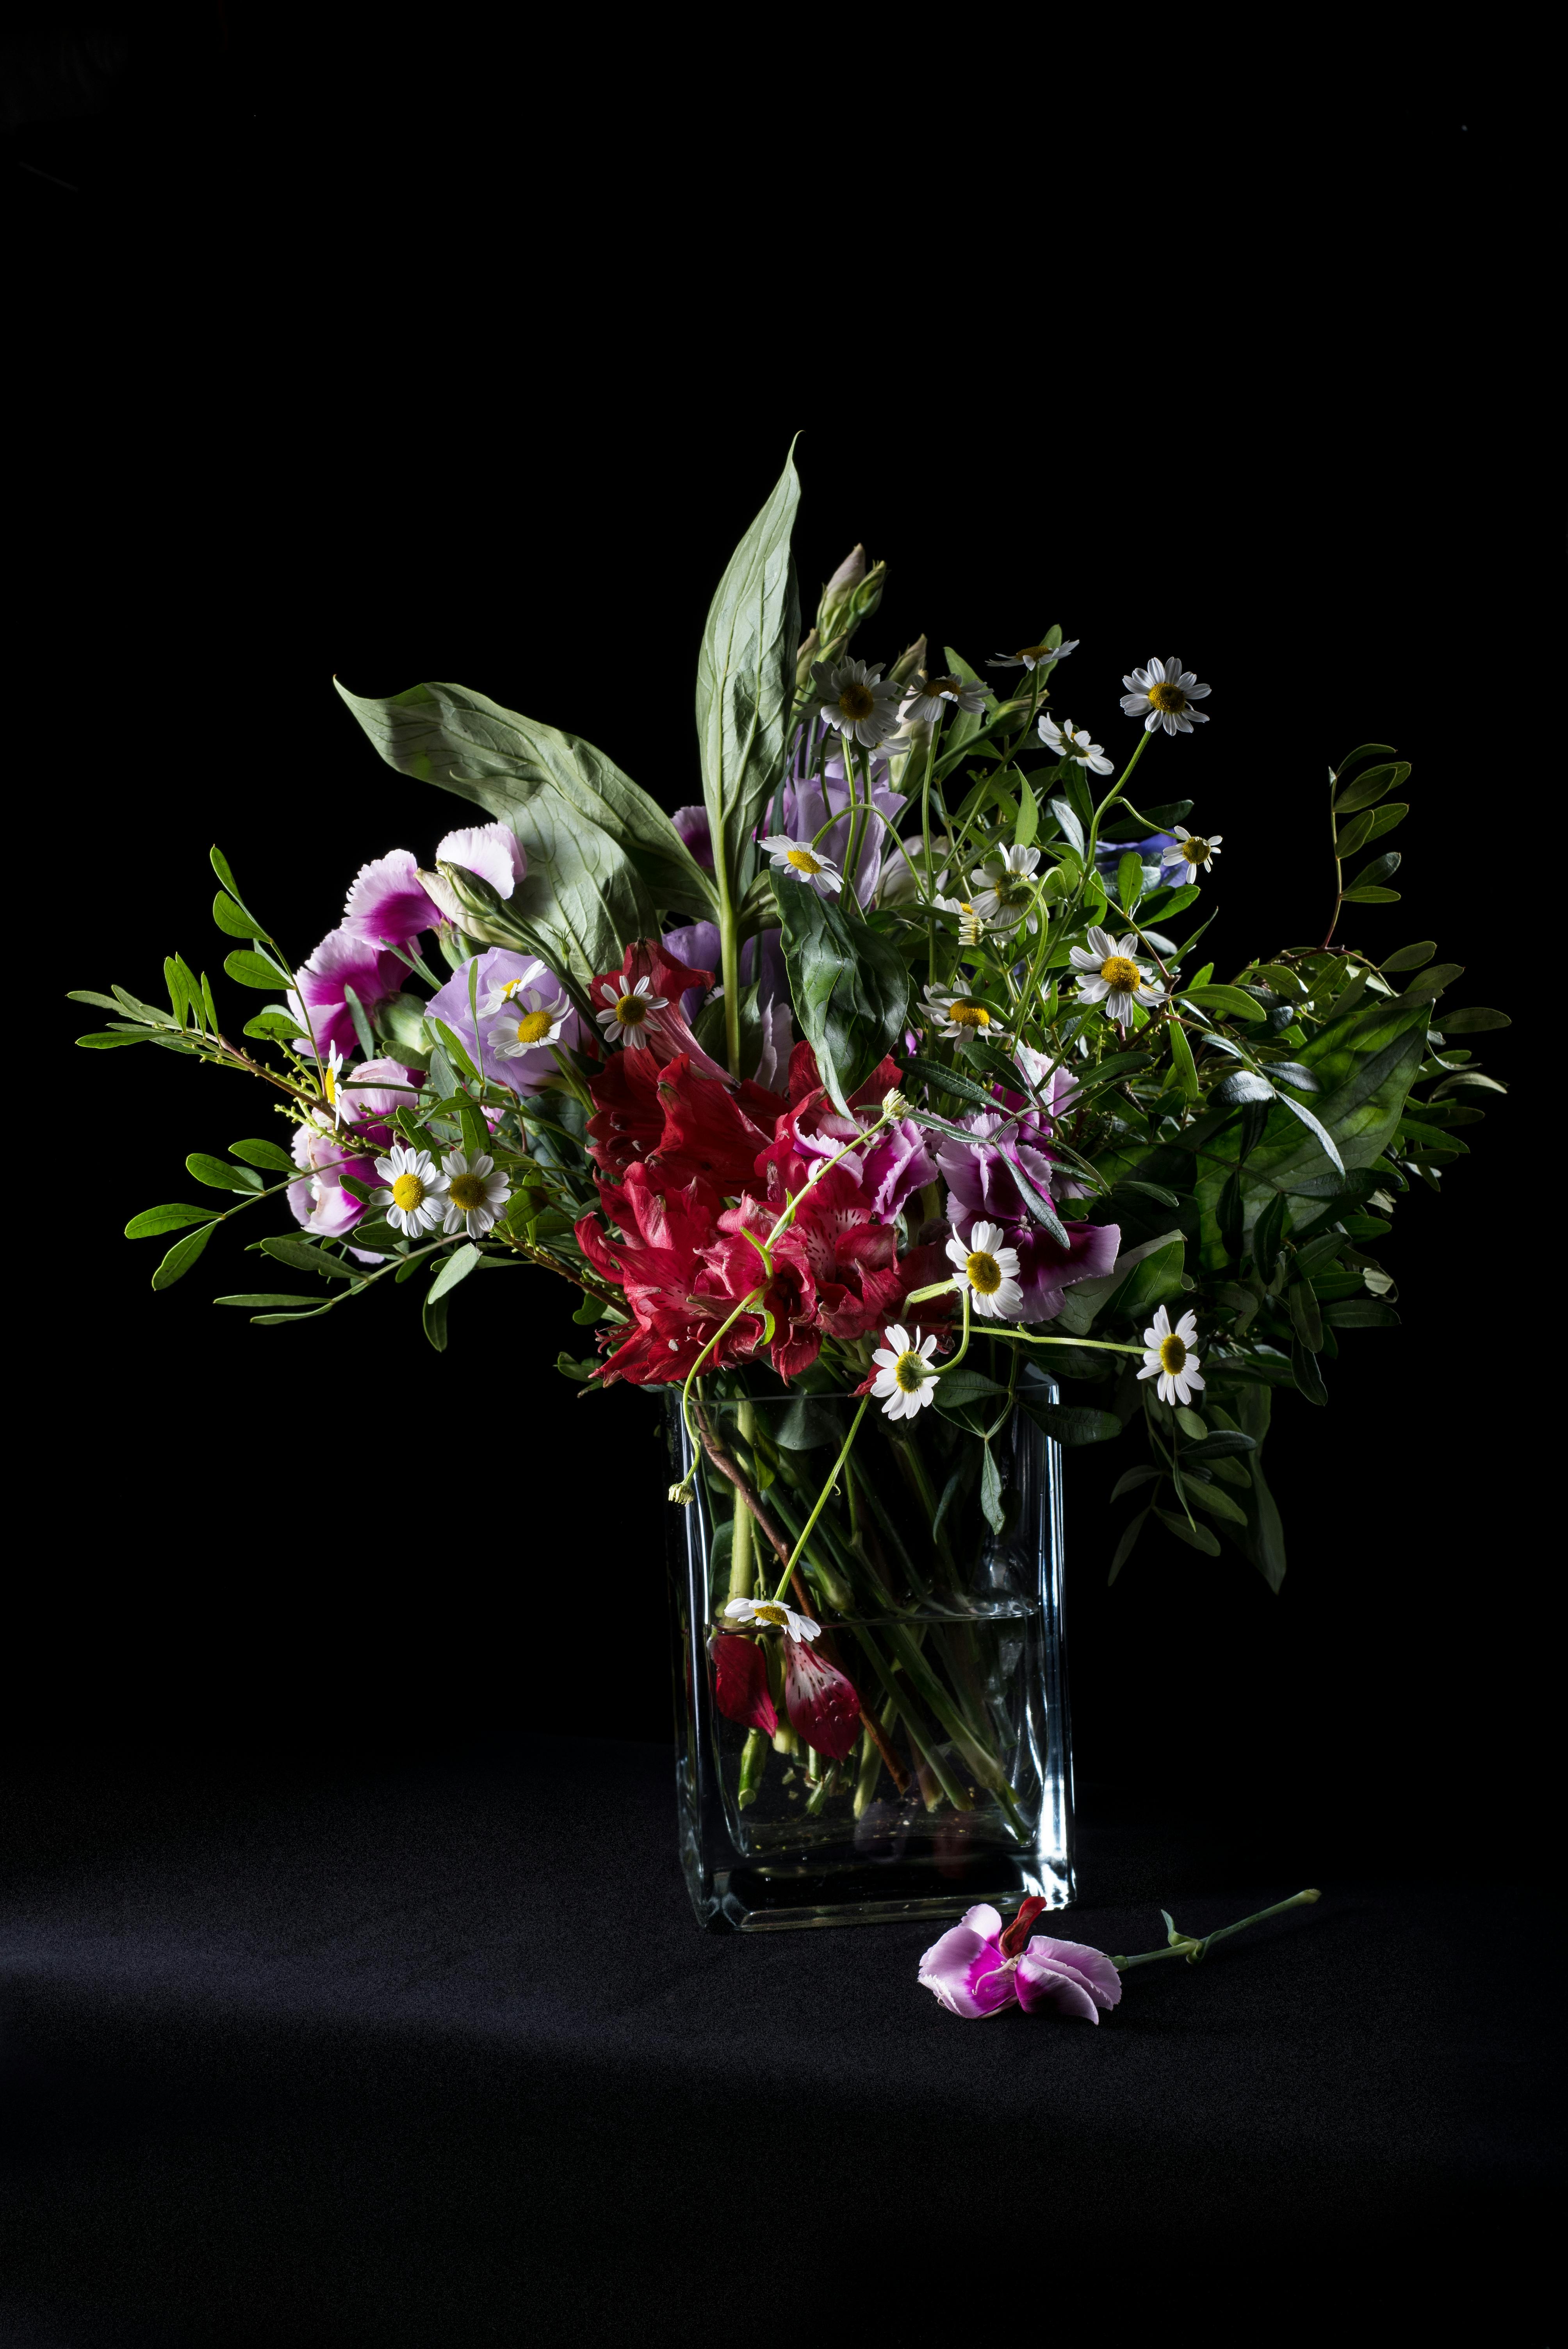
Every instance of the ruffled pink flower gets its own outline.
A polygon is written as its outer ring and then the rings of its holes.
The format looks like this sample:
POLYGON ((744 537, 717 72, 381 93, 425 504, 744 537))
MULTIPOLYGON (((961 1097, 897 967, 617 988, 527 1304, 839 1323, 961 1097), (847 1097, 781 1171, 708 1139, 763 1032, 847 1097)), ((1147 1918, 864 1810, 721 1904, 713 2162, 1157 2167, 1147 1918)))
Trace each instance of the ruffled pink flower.
MULTIPOLYGON (((995 1112, 975 1112, 963 1120, 971 1140, 962 1142, 942 1136, 936 1145, 936 1162, 948 1185, 947 1213, 954 1228, 965 1232, 977 1217, 1001 1226, 1006 1244, 1017 1250, 1022 1305, 1018 1318, 1026 1324, 1047 1322, 1059 1314, 1068 1287, 1111 1271, 1120 1245, 1120 1227, 1076 1222, 1068 1225, 1068 1243, 1066 1249, 1035 1221, 1012 1171, 1016 1164, 1046 1197, 1065 1188, 1047 1143, 1050 1122, 1032 1112, 1018 1119, 1005 1118, 1000 1109, 995 1112)), ((1021 1106, 1021 1096, 1007 1098, 1021 1106)))
POLYGON ((353 1154, 349 1140, 335 1129, 311 1123, 295 1128, 291 1149, 295 1164, 303 1170, 301 1179, 289 1185, 285 1196, 297 1223, 314 1238, 343 1239, 367 1212, 362 1203, 341 1186, 346 1173, 368 1190, 377 1183, 373 1157, 353 1154))
POLYGON ((449 863, 480 875, 504 899, 510 898, 518 884, 527 876, 526 853, 510 828, 500 822, 451 832, 438 843, 436 864, 449 863))
POLYGON ((400 991, 407 968, 394 953, 379 949, 342 925, 325 937, 296 973, 298 989, 288 994, 289 1008, 300 1019, 302 1031, 313 1031, 316 1049, 324 1057, 333 1044, 346 1056, 357 1049, 357 1035, 346 1000, 345 988, 352 988, 367 1016, 377 1005, 400 991))
POLYGON ((1099 2010, 1113 2008, 1121 1997, 1121 1979, 1108 1956, 1089 1946, 1044 1936, 1027 1938, 1030 1925, 1047 1904, 1033 1897, 1022 1903, 1016 1918, 1006 1929, 996 1909, 987 1903, 975 1906, 922 1956, 919 1978, 950 2011, 967 2019, 981 2019, 1016 2002, 1028 2011, 1047 2003, 1098 2024, 1099 2010))
POLYGON ((346 1129, 356 1141, 381 1150, 392 1141, 393 1131, 387 1120, 397 1107, 414 1108, 418 1101, 419 1080, 401 1063, 390 1059, 377 1059, 345 1068, 340 1077, 338 1095, 346 1129))
POLYGON ((440 918, 439 911, 419 883, 416 860, 410 851, 398 849, 363 865, 348 891, 342 929, 372 947, 408 947, 423 931, 434 927, 440 918))

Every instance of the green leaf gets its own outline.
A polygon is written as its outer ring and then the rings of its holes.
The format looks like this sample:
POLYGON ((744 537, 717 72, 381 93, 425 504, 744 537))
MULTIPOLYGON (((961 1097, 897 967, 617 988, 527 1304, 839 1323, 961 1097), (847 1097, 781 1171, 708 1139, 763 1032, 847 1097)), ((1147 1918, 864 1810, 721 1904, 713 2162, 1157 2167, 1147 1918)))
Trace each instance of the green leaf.
POLYGON ((1372 904, 1392 903, 1400 901, 1402 893, 1383 887, 1360 885, 1344 890, 1342 900, 1346 903, 1372 904))
POLYGON ((1253 1021, 1262 1021, 1266 1016, 1264 1007, 1253 997, 1235 988, 1223 985, 1208 984, 1190 987, 1182 990, 1182 999, 1223 1017, 1239 1018, 1253 1021))
POLYGON ((1178 1020, 1171 1019, 1167 1028, 1172 1064, 1178 1084, 1185 1099, 1191 1103, 1197 1102, 1200 1087, 1192 1054, 1184 1029, 1178 1020))
POLYGON ((820 1072, 838 1109, 849 1114, 848 1097, 871 1072, 903 1032, 907 1019, 911 973, 894 944, 861 918, 851 919, 833 899, 776 874, 775 897, 779 912, 785 960, 797 1021, 815 1052, 820 1072))
POLYGON ((209 1154, 194 1153, 188 1155, 185 1162, 187 1171, 198 1181, 211 1187, 252 1194, 262 1189, 260 1177, 250 1170, 234 1166, 209 1154))
POLYGON ((155 1291, 166 1289, 185 1275, 196 1262, 207 1246, 215 1226, 211 1222, 191 1232, 167 1253, 152 1277, 151 1285, 155 1291))
POLYGON ((1164 1508, 1156 1508, 1153 1512, 1169 1529, 1185 1543, 1209 1556, 1219 1556, 1221 1544, 1213 1532, 1205 1525, 1190 1525, 1184 1516, 1164 1508))
POLYGON ((1336 837, 1335 851, 1336 856, 1342 863, 1353 855, 1367 842, 1376 820, 1376 812, 1369 809, 1351 817, 1340 829, 1336 837))
POLYGON ((67 990, 67 999, 85 1003, 115 1013, 119 1012, 125 1008, 117 999, 90 990, 67 990))
POLYGON ((999 1536, 1005 1531, 1006 1520, 999 1468, 989 1443, 985 1443, 982 1447, 980 1494, 982 1511, 994 1532, 999 1536))
POLYGON ((1113 1204, 1116 1198, 1122 1194, 1130 1193, 1149 1197, 1169 1208, 1175 1208, 1181 1206, 1180 1195, 1168 1188, 1147 1181, 1124 1178, 1113 1185, 1110 1196, 1113 1204))
POLYGON ((1508 1027, 1512 1024, 1511 1017, 1498 1010, 1483 1007, 1469 1007, 1444 1012, 1442 1021, 1444 1035, 1478 1033, 1508 1027))
POLYGON ((225 956, 223 967, 228 976, 239 984, 272 993, 280 985, 280 973, 273 964, 257 952, 240 950, 225 956))
POLYGON ((230 1145, 230 1155, 260 1168, 292 1174, 297 1172, 290 1154, 275 1143, 265 1139, 247 1139, 230 1145))
POLYGON ((248 1038, 293 1045, 301 1037, 301 1021, 293 1016, 269 1008, 246 1023, 242 1032, 248 1038))
POLYGON ((440 1265, 427 1294, 427 1306, 445 1298, 483 1261, 483 1251, 469 1242, 444 1260, 440 1265))
POLYGON ((1109 1496, 1110 1503, 1114 1504, 1128 1494, 1150 1482, 1157 1482, 1162 1471, 1146 1464, 1126 1470, 1119 1479, 1109 1496))
POLYGON ((352 986, 345 983, 344 991, 345 1001, 350 1016, 361 1052, 367 1061, 376 1058, 376 1043, 369 1019, 356 992, 352 986))
POLYGON ((1140 858, 1130 850, 1119 860, 1117 880, 1118 897, 1124 910, 1130 915, 1134 909, 1143 891, 1143 870, 1140 858))
POLYGON ((212 913, 215 924, 221 930, 232 936, 252 940, 258 935, 252 920, 225 892, 221 891, 214 895, 212 913))
POLYGON ((1023 848, 1034 844, 1038 833, 1039 811, 1038 802, 1026 779, 1019 788, 1019 814, 1015 832, 1015 845, 1023 848))
POLYGON ((93 1031, 74 1040, 79 1048, 97 1050, 111 1049, 150 1041, 163 1041, 155 1031, 127 1029, 110 1031, 93 1031))
POLYGON ((1113 1584, 1135 1546, 1150 1512, 1147 1507, 1132 1520, 1121 1536, 1113 1557, 1108 1578, 1108 1584, 1113 1584))
POLYGON ((419 684, 385 700, 354 696, 335 679, 338 692, 384 760, 396 770, 462 796, 509 825, 528 853, 530 872, 510 902, 524 920, 540 927, 557 881, 582 900, 566 908, 560 934, 582 937, 587 895, 597 890, 618 917, 622 906, 643 902, 708 917, 717 910, 714 886, 655 801, 593 744, 499 706, 477 691, 451 683, 419 684), (574 860, 567 850, 586 828, 603 838, 574 860))
POLYGON ((131 1239, 157 1236, 198 1223, 220 1220, 223 1212, 211 1207, 170 1204, 151 1207, 134 1216, 124 1228, 124 1236, 131 1239))
POLYGON ((1312 1111, 1285 1094, 1280 1093, 1275 1097, 1316 1139, 1325 1155, 1336 1171, 1342 1174, 1346 1172, 1338 1148, 1328 1130, 1312 1111))
POLYGON ((318 1300, 308 1294, 268 1292, 223 1294, 212 1299, 214 1304, 248 1309, 307 1308, 314 1312, 317 1308, 318 1300))
POLYGON ((1450 963, 1432 963, 1413 980, 1398 1000, 1403 1005, 1417 1005, 1431 1001, 1457 978, 1463 975, 1464 967, 1450 963))
POLYGON ((1298 1389, 1305 1400, 1320 1407, 1327 1403, 1327 1393, 1315 1351, 1297 1341, 1291 1348, 1291 1367, 1298 1389))
POLYGON ((1384 798, 1388 792, 1404 784, 1412 771, 1408 762, 1396 761, 1371 767, 1338 791, 1333 803, 1336 813, 1346 813, 1365 808, 1384 798))
POLYGON ((743 885, 751 853, 750 837, 773 794, 786 758, 795 686, 795 665, 800 633, 795 573, 789 544, 800 491, 790 449, 782 474, 734 553, 710 605, 699 653, 696 709, 703 790, 716 859, 737 887, 743 885))
POLYGON ((1064 1446, 1074 1447, 1117 1439, 1122 1433, 1122 1421, 1113 1413, 1087 1406, 1037 1402, 1026 1396, 1020 1400, 1045 1433, 1064 1446))
POLYGON ((1258 1447, 1256 1438, 1234 1428, 1229 1423, 1229 1417, 1210 1404, 1210 1415, 1217 1420, 1223 1417, 1225 1423, 1187 1447, 1182 1456, 1184 1465, 1208 1464, 1234 1458, 1255 1451, 1258 1447))
POLYGON ((1347 897, 1367 885, 1380 885, 1392 878, 1400 867, 1402 857, 1400 852, 1388 851, 1375 858, 1356 875, 1352 887, 1345 893, 1347 897))
POLYGON ((1364 842, 1368 843, 1383 836, 1396 827, 1409 813, 1409 802, 1388 802, 1369 812, 1367 817, 1367 829, 1364 835, 1364 842))
POLYGON ((1356 1329, 1399 1327, 1400 1317, 1394 1309, 1382 1301, 1370 1299, 1347 1299, 1326 1305, 1323 1309, 1323 1320, 1335 1329, 1356 1329))
POLYGON ((324 1278, 350 1279, 356 1277, 355 1269, 326 1255, 314 1244, 291 1235, 266 1237, 259 1243, 260 1252, 295 1269, 313 1273, 324 1278))
POLYGON ((1306 1279, 1297 1279, 1291 1284, 1286 1292, 1285 1301, 1290 1319, 1301 1345, 1314 1355, 1320 1350, 1323 1343, 1323 1332, 1320 1310, 1315 1293, 1306 1279))
POLYGON ((1194 1505, 1228 1522, 1245 1526, 1248 1523, 1246 1511, 1221 1486, 1189 1478, 1184 1487, 1188 1498, 1194 1505))
POLYGON ((1418 968, 1429 962, 1436 951, 1436 940, 1418 941, 1387 956, 1380 968, 1385 974, 1418 968))
POLYGON ((446 1350, 448 1340, 447 1319, 449 1306, 446 1296, 436 1297, 428 1291, 422 1302, 422 1326, 427 1339, 436 1350, 446 1350))
POLYGON ((1207 1439, 1208 1430, 1205 1423, 1197 1413, 1185 1406, 1178 1406, 1175 1413, 1176 1419, 1184 1434, 1190 1438, 1193 1446, 1207 1439))
POLYGON ((955 1409, 968 1407, 991 1398, 1006 1395, 1006 1388, 979 1371, 960 1365, 940 1374, 935 1400, 940 1403, 955 1409))

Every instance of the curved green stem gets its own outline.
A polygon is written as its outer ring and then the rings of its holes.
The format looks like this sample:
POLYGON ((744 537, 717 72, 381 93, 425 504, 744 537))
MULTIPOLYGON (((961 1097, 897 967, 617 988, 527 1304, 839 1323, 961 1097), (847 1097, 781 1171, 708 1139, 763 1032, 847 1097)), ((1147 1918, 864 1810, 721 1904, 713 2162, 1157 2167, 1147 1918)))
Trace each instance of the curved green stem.
POLYGON ((840 1473, 854 1442, 870 1401, 869 1393, 862 1397, 846 1439, 790 1556, 774 1597, 774 1604, 782 1603, 797 1564, 835 1485, 840 1473))

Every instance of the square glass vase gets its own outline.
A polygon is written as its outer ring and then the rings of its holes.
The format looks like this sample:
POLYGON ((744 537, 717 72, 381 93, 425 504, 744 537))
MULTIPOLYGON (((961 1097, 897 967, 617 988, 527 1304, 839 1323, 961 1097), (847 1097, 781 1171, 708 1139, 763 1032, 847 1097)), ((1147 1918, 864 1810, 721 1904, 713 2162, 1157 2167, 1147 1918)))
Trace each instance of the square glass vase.
MULTIPOLYGON (((690 1501, 668 1506, 680 1858, 697 1918, 706 1928, 750 1931, 955 1917, 983 1899, 1005 1909, 1031 1895, 1059 1908, 1073 1899, 1071 1767, 1063 1619, 1063 1516, 1060 1448, 999 1384, 956 1409, 893 1422, 872 1402, 846 1458, 840 1458, 859 1403, 851 1394, 793 1392, 753 1371, 707 1381, 687 1422, 677 1388, 666 1394, 666 1431, 672 1488, 689 1483, 690 1501), (769 1608, 779 1599, 820 1627, 809 1659, 791 1653, 791 1627, 725 1611, 736 1599, 769 1608), (817 1657, 833 1676, 837 1726, 824 1732, 806 1698, 822 1684, 817 1657)), ((1029 1400, 1055 1402, 1055 1381, 1035 1376, 1029 1400)))

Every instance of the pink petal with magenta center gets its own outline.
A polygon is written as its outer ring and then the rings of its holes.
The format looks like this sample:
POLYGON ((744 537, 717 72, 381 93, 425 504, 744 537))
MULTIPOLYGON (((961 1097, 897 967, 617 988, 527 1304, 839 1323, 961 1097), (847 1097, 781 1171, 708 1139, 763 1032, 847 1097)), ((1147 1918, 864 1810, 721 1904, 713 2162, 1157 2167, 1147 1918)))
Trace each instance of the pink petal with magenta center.
POLYGON ((995 1940, 985 1938, 965 1922, 950 1929, 922 1958, 919 1979, 949 2011, 965 2019, 981 2019, 1012 2002, 1016 1995, 1015 1971, 1005 1966, 995 1940))

